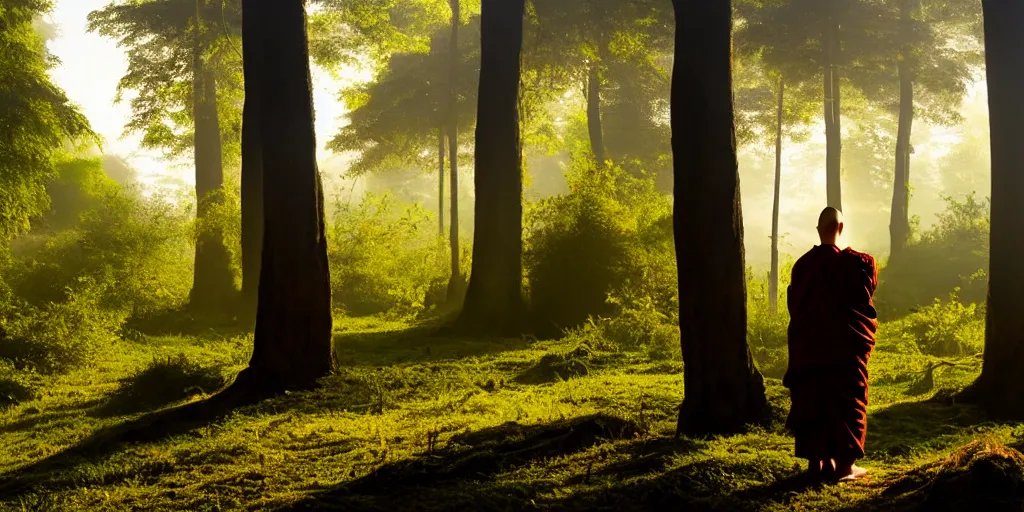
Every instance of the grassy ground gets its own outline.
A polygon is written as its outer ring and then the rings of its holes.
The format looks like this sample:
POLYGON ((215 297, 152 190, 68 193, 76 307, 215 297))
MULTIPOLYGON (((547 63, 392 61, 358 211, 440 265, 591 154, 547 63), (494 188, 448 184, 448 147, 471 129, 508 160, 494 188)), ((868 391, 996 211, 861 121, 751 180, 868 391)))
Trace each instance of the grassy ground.
MULTIPOLYGON (((941 400, 945 389, 961 387, 979 371, 976 360, 936 366, 933 358, 888 352, 883 338, 873 360, 867 467, 872 476, 863 482, 826 487, 804 485, 799 476, 801 461, 792 457, 792 441, 779 426, 789 401, 778 379, 768 379, 769 394, 778 411, 775 424, 742 435, 709 440, 673 439, 675 411, 682 398, 681 362, 652 362, 640 353, 597 352, 566 342, 539 342, 527 339, 477 340, 433 336, 425 329, 378 321, 345 321, 336 326, 340 369, 319 391, 289 395, 239 410, 215 421, 144 443, 103 445, 86 456, 63 451, 182 395, 183 383, 168 392, 167 377, 132 377, 156 360, 165 361, 162 375, 172 375, 180 352, 196 363, 182 371, 197 383, 186 394, 196 401, 220 381, 208 369, 219 366, 229 376, 248 360, 244 340, 160 337, 125 347, 115 359, 67 376, 36 380, 36 397, 0 411, 0 510, 490 510, 712 510, 849 510, 923 506, 932 511, 954 506, 969 490, 942 497, 954 484, 965 490, 964 478, 996 481, 976 475, 1011 474, 1020 453, 1003 446, 1012 444, 1019 426, 985 423, 975 410, 941 400)), ((1012 509, 1018 480, 991 488, 1012 509)))

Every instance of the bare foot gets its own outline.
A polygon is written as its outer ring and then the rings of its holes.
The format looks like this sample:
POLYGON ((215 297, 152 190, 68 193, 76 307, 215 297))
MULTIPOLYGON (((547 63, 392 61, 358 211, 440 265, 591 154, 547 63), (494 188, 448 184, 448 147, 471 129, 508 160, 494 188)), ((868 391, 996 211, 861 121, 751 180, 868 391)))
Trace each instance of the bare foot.
POLYGON ((844 471, 837 475, 840 482, 851 481, 859 479, 867 475, 867 470, 863 468, 856 465, 851 465, 848 470, 844 471))

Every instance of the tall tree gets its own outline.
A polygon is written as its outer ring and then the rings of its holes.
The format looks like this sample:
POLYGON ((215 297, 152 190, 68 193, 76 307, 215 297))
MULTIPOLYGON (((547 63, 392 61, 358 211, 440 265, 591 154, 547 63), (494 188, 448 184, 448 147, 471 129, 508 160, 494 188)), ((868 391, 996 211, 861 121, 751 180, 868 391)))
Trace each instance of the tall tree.
MULTIPOLYGON (((975 64, 980 64, 980 53, 971 40, 975 27, 980 19, 973 10, 977 8, 977 0, 946 0, 939 2, 923 2, 919 0, 892 0, 889 11, 894 26, 892 30, 896 49, 896 76, 892 83, 898 83, 898 92, 887 94, 898 98, 894 101, 887 98, 870 97, 869 99, 897 105, 898 126, 896 138, 890 225, 890 259, 898 258, 910 240, 910 176, 912 148, 911 139, 915 118, 921 113, 926 121, 947 125, 962 121, 959 111, 975 64)), ((892 88, 878 87, 879 92, 892 88)))
POLYGON ((237 379, 243 386, 259 394, 310 387, 334 369, 330 281, 327 254, 322 184, 317 166, 311 82, 304 0, 245 0, 245 8, 252 10, 246 18, 251 24, 243 35, 252 61, 246 64, 246 82, 258 81, 259 96, 245 101, 258 100, 257 122, 260 138, 243 140, 243 145, 259 143, 262 151, 264 231, 260 282, 253 354, 248 367, 237 379))
POLYGON ((46 188, 47 179, 56 176, 57 156, 68 142, 85 137, 93 137, 88 121, 70 102, 63 91, 51 81, 48 71, 57 61, 47 53, 43 38, 33 27, 33 20, 47 12, 50 3, 33 0, 12 0, 0 8, 0 86, 0 165, 0 243, 29 229, 29 219, 47 211, 49 204, 46 188))
POLYGON ((985 340, 984 361, 981 374, 965 397, 980 402, 994 418, 1024 420, 1024 372, 1019 371, 1024 361, 1024 316, 1021 309, 1024 302, 1024 268, 1017 259, 1024 250, 1024 237, 1020 236, 1020 197, 1024 197, 1024 149, 1019 136, 1024 132, 1024 99, 1019 95, 1024 86, 1024 33, 1020 29, 1024 24, 1024 3, 999 0, 983 0, 985 55, 990 115, 992 174, 990 267, 985 340))
POLYGON ((461 19, 460 0, 449 0, 451 12, 451 30, 448 55, 449 65, 448 85, 447 89, 448 103, 445 116, 448 130, 448 147, 450 175, 450 207, 451 211, 450 232, 451 273, 447 293, 448 303, 454 303, 460 299, 465 287, 464 280, 460 267, 459 226, 459 170, 458 166, 459 158, 459 122, 458 115, 459 111, 458 82, 461 58, 459 43, 459 28, 462 23, 461 19))
POLYGON ((458 321, 464 328, 500 334, 519 333, 524 307, 522 293, 522 162, 519 121, 520 68, 525 0, 481 0, 481 62, 475 146, 475 222, 472 267, 464 305, 458 321))
MULTIPOLYGON (((262 257, 264 222, 263 213, 263 148, 260 121, 261 81, 256 79, 244 80, 244 101, 242 118, 241 173, 241 228, 243 317, 247 325, 252 325, 256 318, 258 301, 260 268, 262 257)), ((243 73, 250 78, 259 76, 262 72, 259 67, 262 57, 260 45, 259 12, 255 7, 242 11, 243 55, 243 73), (252 33, 251 37, 246 38, 246 32, 252 33)))
POLYGON ((673 0, 677 26, 671 97, 672 142, 675 174, 674 229, 679 281, 680 324, 684 365, 684 401, 680 411, 677 434, 700 435, 735 431, 764 417, 767 407, 763 378, 755 366, 746 341, 746 290, 742 216, 732 97, 732 12, 730 0, 673 0))
POLYGON ((118 40, 119 44, 128 48, 128 71, 118 84, 119 95, 127 90, 138 91, 138 96, 131 101, 133 116, 126 127, 128 131, 143 132, 143 146, 165 149, 172 158, 191 152, 194 160, 197 208, 197 230, 193 287, 190 296, 192 306, 204 311, 220 308, 235 292, 230 250, 225 245, 222 227, 209 222, 209 213, 223 200, 225 144, 238 139, 238 125, 222 122, 222 117, 235 118, 234 92, 239 88, 238 77, 239 57, 234 39, 240 24, 238 5, 220 0, 145 0, 116 2, 89 14, 89 29, 118 40))

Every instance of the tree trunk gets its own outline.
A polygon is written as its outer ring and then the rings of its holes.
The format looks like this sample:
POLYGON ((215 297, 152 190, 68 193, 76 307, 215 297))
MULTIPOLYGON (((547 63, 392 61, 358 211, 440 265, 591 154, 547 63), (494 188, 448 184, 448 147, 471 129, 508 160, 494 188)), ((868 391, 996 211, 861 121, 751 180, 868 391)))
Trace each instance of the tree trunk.
MULTIPOLYGON (((912 126, 914 114, 914 89, 912 71, 912 66, 908 59, 912 58, 910 48, 904 47, 901 52, 898 68, 900 84, 900 100, 897 137, 895 153, 894 179, 890 226, 890 261, 899 257, 908 242, 910 234, 909 211, 910 188, 909 183, 912 126)), ((910 7, 905 0, 901 5, 901 30, 907 31, 902 37, 909 37, 910 23, 910 7)))
POLYGON ((525 0, 483 0, 481 16, 481 63, 478 102, 478 118, 475 142, 475 220, 472 268, 463 309, 457 322, 465 329, 485 333, 516 335, 520 332, 524 307, 522 293, 522 166, 520 146, 519 104, 520 60, 523 35, 525 0))
POLYGON ((458 101, 456 85, 458 78, 460 55, 459 48, 460 0, 449 0, 452 13, 449 59, 448 100, 448 131, 449 156, 451 188, 450 192, 451 202, 450 236, 451 274, 447 294, 448 303, 457 303, 466 289, 460 267, 459 226, 459 214, 458 207, 459 203, 458 146, 458 101))
POLYGON ((593 61, 589 66, 587 85, 587 114, 588 130, 593 154, 598 168, 604 167, 606 160, 605 147, 604 147, 600 100, 601 90, 599 66, 599 62, 593 61))
POLYGON ((442 125, 438 130, 438 162, 439 168, 438 195, 438 215, 439 239, 443 239, 444 235, 444 203, 445 181, 445 141, 444 126, 442 125))
POLYGON ((782 139, 784 106, 784 80, 780 77, 777 88, 777 114, 776 135, 774 189, 772 220, 771 247, 771 264, 769 280, 769 301, 770 309, 773 314, 778 312, 779 286, 779 253, 778 249, 779 239, 779 212, 780 204, 782 139))
MULTIPOLYGON (((208 225, 209 211, 223 202, 223 172, 216 78, 213 67, 207 65, 202 54, 204 49, 197 41, 193 50, 193 81, 194 155, 197 207, 196 216, 199 230, 195 246, 194 279, 190 295, 190 304, 195 310, 206 313, 223 312, 225 304, 230 304, 235 288, 230 255, 224 243, 222 227, 208 225)), ((199 9, 201 4, 197 2, 196 25, 200 27, 199 9)))
POLYGON ((841 166, 842 145, 841 140, 841 112, 840 79, 837 70, 837 66, 840 50, 840 38, 838 22, 830 15, 825 29, 823 50, 825 54, 824 75, 824 116, 826 132, 826 181, 827 205, 842 211, 841 166))
POLYGON ((312 387, 333 369, 332 326, 330 280, 327 256, 322 184, 317 166, 311 83, 304 2, 300 0, 246 0, 245 6, 257 12, 259 33, 246 33, 246 43, 255 47, 253 56, 261 73, 245 80, 259 80, 261 141, 274 141, 263 145, 265 230, 253 356, 247 369, 238 379, 260 394, 312 387))
POLYGON ((695 436, 739 431, 748 423, 763 420, 768 410, 763 379, 754 364, 746 339, 746 289, 742 215, 733 110, 731 66, 731 2, 727 0, 673 0, 676 17, 676 45, 671 94, 672 147, 674 158, 674 234, 677 259, 685 396, 680 412, 677 433, 695 436))
POLYGON ((1024 87, 1024 33, 1019 28, 1024 25, 1024 3, 999 0, 983 0, 988 95, 989 101, 992 172, 990 264, 984 359, 981 375, 964 397, 982 403, 993 419, 1021 421, 1024 417, 1024 352, 1024 269, 1019 260, 1024 251, 1024 238, 1020 233, 1021 218, 1019 202, 1024 195, 1024 148, 1019 135, 1024 132, 1024 101, 1020 94, 1024 87))
MULTIPOLYGON (((243 318, 246 325, 251 327, 255 322, 258 296, 263 230, 263 168, 259 104, 260 100, 260 81, 254 78, 244 81, 244 93, 241 158, 241 227, 243 318)), ((247 77, 258 77, 263 72, 260 68, 262 57, 258 46, 260 37, 258 11, 251 7, 242 11, 243 26, 243 47, 243 74, 247 77), (248 38, 248 32, 254 36, 248 38)), ((252 5, 252 0, 246 0, 246 5, 252 5)))

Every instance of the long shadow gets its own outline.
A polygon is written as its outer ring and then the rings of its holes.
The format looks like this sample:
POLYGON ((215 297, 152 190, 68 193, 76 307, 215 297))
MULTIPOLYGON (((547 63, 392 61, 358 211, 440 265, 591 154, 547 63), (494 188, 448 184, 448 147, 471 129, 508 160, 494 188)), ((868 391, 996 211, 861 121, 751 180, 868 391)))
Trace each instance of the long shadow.
POLYGON ((7 500, 14 500, 34 490, 61 489, 77 487, 83 484, 80 477, 74 474, 73 468, 86 463, 96 463, 109 457, 128 444, 151 442, 168 437, 183 434, 213 423, 239 408, 255 403, 258 397, 245 393, 244 388, 229 388, 207 399, 153 412, 133 420, 98 430, 74 446, 11 472, 0 477, 0 496, 7 500))
POLYGON ((962 441, 964 435, 969 433, 969 429, 985 424, 996 425, 987 421, 983 412, 980 408, 970 405, 948 403, 940 399, 929 399, 923 401, 899 403, 874 412, 869 416, 867 445, 868 457, 874 459, 886 459, 911 457, 917 454, 948 448, 962 441))
POLYGON ((81 415, 84 411, 88 411, 104 403, 104 399, 101 398, 57 407, 48 410, 30 414, 22 413, 22 418, 0 426, 0 434, 5 434, 19 432, 33 429, 40 425, 57 422, 65 421, 81 415))
MULTIPOLYGON (((507 510, 509 506, 519 502, 524 493, 533 494, 546 488, 545 484, 533 485, 529 489, 511 488, 495 479, 499 474, 526 467, 534 461, 571 455, 605 441, 635 438, 640 432, 640 427, 629 421, 602 413, 548 424, 522 425, 514 422, 453 437, 444 448, 431 450, 417 458, 392 463, 358 479, 315 494, 304 500, 283 507, 278 510, 340 510, 355 511, 408 509, 410 503, 416 502, 415 508, 425 510, 453 510, 467 507, 471 510, 507 510), (500 503, 488 502, 497 497, 500 503), (481 494, 486 488, 492 491, 481 494)), ((658 450, 671 454, 672 441, 663 441, 658 450)), ((677 450, 693 448, 683 443, 674 443, 677 450)))
POLYGON ((534 341, 529 338, 479 338, 449 334, 433 321, 396 331, 340 332, 335 334, 335 344, 338 363, 340 367, 378 367, 403 364, 454 361, 474 357, 479 357, 528 348, 534 341))

